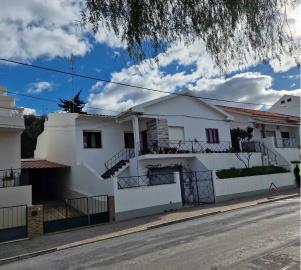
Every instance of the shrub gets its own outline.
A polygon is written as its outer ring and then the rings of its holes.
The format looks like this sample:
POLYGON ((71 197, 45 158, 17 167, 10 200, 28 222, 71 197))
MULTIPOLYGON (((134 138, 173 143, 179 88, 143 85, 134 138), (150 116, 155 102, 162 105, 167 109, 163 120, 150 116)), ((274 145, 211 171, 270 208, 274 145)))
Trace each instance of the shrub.
POLYGON ((252 176, 270 174, 283 173, 288 172, 290 171, 282 167, 274 166, 256 166, 258 167, 246 168, 239 169, 235 168, 232 168, 224 170, 221 170, 216 173, 218 177, 218 178, 222 179, 227 178, 232 178, 241 177, 252 176))

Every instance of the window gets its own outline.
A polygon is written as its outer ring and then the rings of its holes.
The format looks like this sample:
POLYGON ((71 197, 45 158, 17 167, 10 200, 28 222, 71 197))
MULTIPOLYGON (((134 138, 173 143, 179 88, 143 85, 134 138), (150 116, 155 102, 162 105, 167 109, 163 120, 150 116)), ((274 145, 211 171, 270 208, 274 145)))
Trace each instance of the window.
POLYGON ((219 138, 218 129, 214 129, 208 128, 207 127, 206 132, 207 143, 219 143, 219 138))
POLYGON ((291 102, 292 100, 293 99, 289 98, 288 97, 287 102, 291 102))
POLYGON ((283 100, 282 99, 281 104, 284 104, 286 102, 283 100))
POLYGON ((98 132, 92 131, 84 131, 83 134, 83 142, 84 148, 102 148, 101 132, 99 130, 98 132))

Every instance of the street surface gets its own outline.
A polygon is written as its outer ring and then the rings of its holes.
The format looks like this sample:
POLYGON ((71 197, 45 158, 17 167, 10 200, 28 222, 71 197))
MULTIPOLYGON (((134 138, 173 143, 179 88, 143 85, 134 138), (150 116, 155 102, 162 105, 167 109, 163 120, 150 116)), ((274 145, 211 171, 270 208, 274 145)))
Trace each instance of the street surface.
POLYGON ((197 269, 231 269, 300 270, 300 204, 300 198, 291 198, 225 213, 204 217, 191 221, 184 222, 147 231, 60 251, 1 266, 0 269, 28 269, 32 270, 69 269, 152 270, 165 269, 186 269, 190 270, 197 269))

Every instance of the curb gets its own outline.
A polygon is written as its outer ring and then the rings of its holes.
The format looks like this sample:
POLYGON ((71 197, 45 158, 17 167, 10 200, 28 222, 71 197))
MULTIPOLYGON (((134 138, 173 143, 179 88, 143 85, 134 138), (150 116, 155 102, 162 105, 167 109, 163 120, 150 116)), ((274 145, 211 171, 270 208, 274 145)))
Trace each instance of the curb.
POLYGON ((269 199, 263 202, 259 202, 255 204, 247 205, 242 207, 221 211, 221 210, 213 212, 186 218, 181 219, 168 222, 156 225, 151 226, 122 234, 110 236, 111 237, 105 237, 98 239, 84 240, 52 248, 24 254, 16 256, 0 259, 0 265, 2 265, 30 258, 63 250, 84 245, 116 238, 119 237, 125 236, 136 233, 150 230, 168 226, 200 218, 218 214, 229 212, 237 210, 251 207, 277 201, 298 197, 301 195, 299 194, 296 194, 277 199, 269 199))
POLYGON ((52 248, 48 249, 35 252, 23 254, 21 255, 10 257, 2 259, 0 259, 0 265, 8 264, 9 263, 19 261, 30 258, 50 253, 57 251, 57 248, 52 248))

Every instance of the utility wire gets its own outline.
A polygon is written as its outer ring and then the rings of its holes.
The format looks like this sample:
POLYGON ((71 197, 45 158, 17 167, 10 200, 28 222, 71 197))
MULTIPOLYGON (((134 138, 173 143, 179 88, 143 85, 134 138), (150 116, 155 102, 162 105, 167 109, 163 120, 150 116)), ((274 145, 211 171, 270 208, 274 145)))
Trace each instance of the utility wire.
MULTIPOLYGON (((0 58, 0 61, 16 64, 28 67, 40 69, 67 75, 70 75, 86 79, 108 83, 110 83, 122 86, 135 88, 150 91, 181 96, 186 96, 191 97, 190 95, 183 93, 178 93, 169 91, 165 91, 158 89, 156 89, 140 86, 124 83, 98 78, 91 76, 75 73, 65 71, 47 67, 45 67, 38 65, 30 64, 18 61, 6 59, 4 58, 0 58)), ((223 99, 212 98, 199 96, 194 96, 197 98, 214 101, 226 102, 230 103, 243 104, 249 105, 264 106, 272 106, 272 104, 257 103, 249 102, 234 101, 223 99)))

